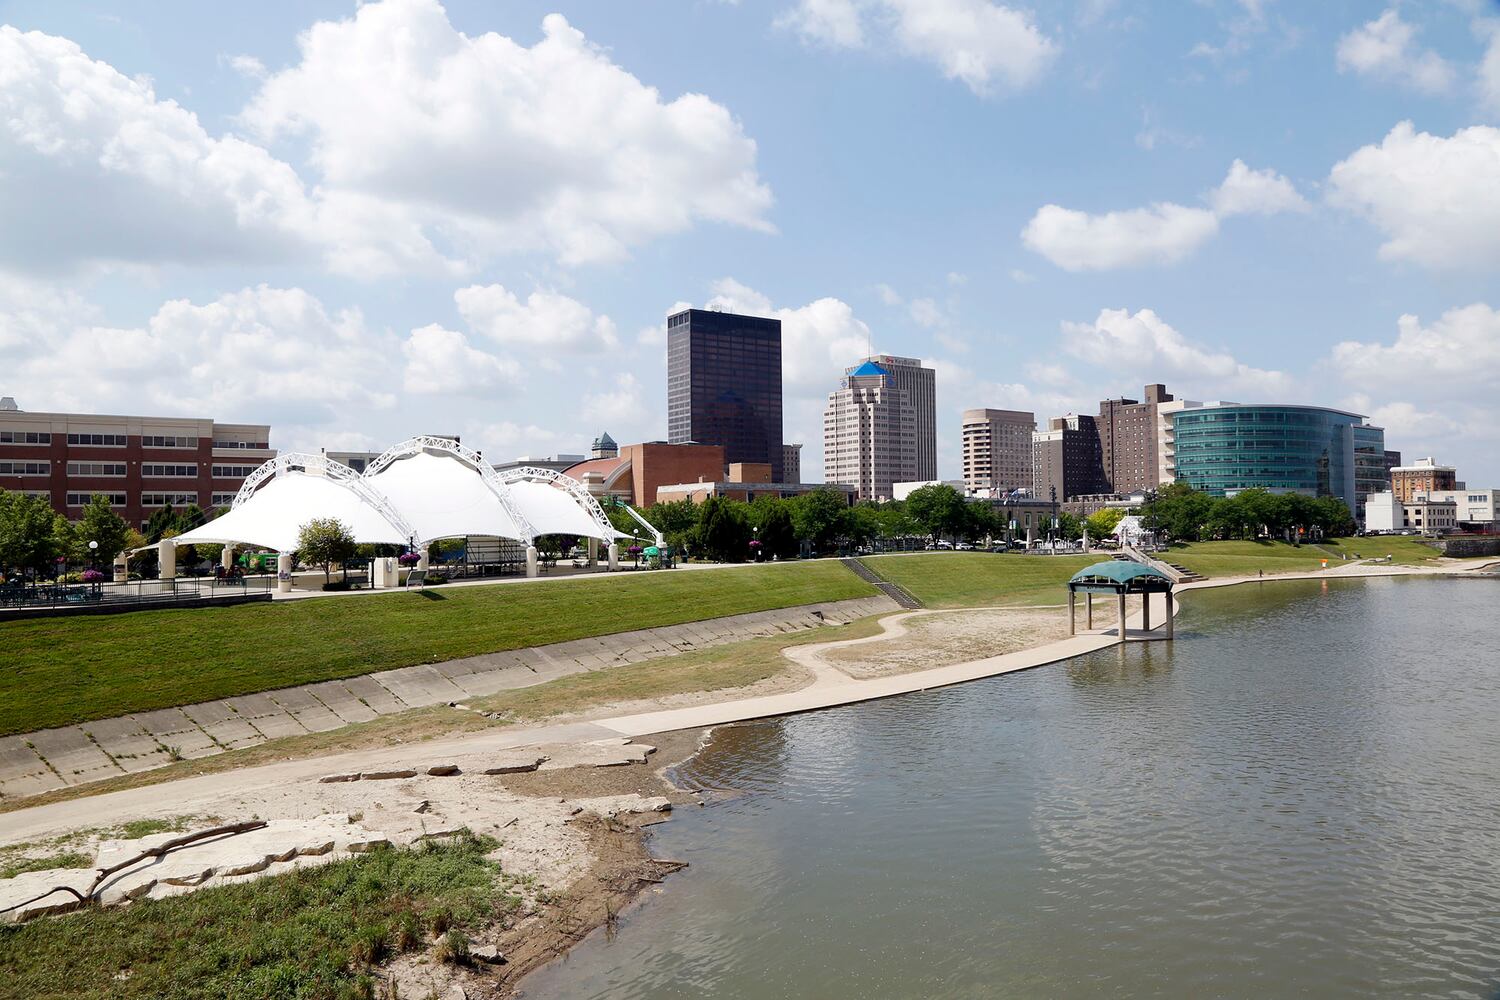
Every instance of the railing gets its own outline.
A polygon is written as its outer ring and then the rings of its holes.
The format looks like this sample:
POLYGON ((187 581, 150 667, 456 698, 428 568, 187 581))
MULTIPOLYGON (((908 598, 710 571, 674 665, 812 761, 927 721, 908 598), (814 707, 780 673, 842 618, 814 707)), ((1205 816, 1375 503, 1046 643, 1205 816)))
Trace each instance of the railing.
POLYGON ((232 580, 208 576, 179 578, 171 580, 142 580, 123 583, 83 583, 31 582, 0 585, 0 612, 26 609, 119 607, 190 603, 196 601, 239 597, 273 592, 276 582, 275 575, 256 575, 232 580))

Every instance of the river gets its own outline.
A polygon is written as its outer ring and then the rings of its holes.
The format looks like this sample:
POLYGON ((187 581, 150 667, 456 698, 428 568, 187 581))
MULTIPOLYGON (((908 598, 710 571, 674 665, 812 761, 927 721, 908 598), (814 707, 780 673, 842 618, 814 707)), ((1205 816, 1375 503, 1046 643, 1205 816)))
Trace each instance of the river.
POLYGON ((677 771, 680 783, 725 794, 654 829, 653 852, 692 864, 624 916, 614 935, 598 934, 524 984, 527 998, 1006 997, 1105 995, 1116 997, 1497 997, 1500 983, 1500 580, 1392 579, 1265 583, 1187 595, 1174 643, 1135 644, 1012 676, 717 731, 713 745, 677 771))

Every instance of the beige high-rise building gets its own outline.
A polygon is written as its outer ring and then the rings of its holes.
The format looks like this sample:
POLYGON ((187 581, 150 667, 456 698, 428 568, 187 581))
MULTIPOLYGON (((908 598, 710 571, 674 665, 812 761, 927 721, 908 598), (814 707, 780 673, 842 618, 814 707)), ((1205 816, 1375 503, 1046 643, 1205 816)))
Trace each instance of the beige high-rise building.
POLYGON ((889 374, 891 386, 904 392, 913 412, 916 473, 912 479, 926 481, 937 479, 935 386, 935 370, 923 367, 920 359, 886 355, 874 355, 861 359, 857 365, 846 368, 845 375, 852 375, 866 364, 873 363, 889 374))
POLYGON ((897 386, 891 373, 873 361, 867 361, 849 371, 836 391, 830 393, 824 416, 824 475, 827 482, 855 487, 860 499, 875 500, 891 498, 894 483, 919 480, 916 413, 904 389, 897 386))
POLYGON ((984 408, 965 410, 962 415, 962 469, 964 483, 971 489, 1000 489, 1004 490, 1031 489, 1033 478, 1033 458, 1032 435, 1036 428, 1035 415, 1030 412, 984 408))

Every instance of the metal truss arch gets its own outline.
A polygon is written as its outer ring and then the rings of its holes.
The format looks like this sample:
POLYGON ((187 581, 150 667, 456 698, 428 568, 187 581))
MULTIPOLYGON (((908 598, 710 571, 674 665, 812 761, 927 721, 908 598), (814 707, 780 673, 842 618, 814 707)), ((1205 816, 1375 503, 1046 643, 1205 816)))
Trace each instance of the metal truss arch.
POLYGON ((610 521, 598 501, 581 482, 561 472, 538 467, 519 466, 495 474, 503 484, 529 480, 546 483, 563 489, 581 506, 600 529, 602 539, 609 540, 620 534, 610 521))
POLYGON ((321 476, 338 483, 348 489, 375 509, 395 527, 408 536, 412 534, 411 527, 400 513, 379 490, 374 488, 357 472, 348 466, 319 454, 289 452, 278 455, 259 466, 244 480, 230 508, 239 507, 250 499, 259 487, 268 480, 289 473, 298 473, 321 476))
POLYGON ((492 466, 477 452, 450 438, 428 435, 423 435, 407 439, 389 448, 367 466, 364 476, 367 480, 396 461, 428 451, 442 453, 461 460, 476 471, 515 524, 522 537, 517 540, 531 546, 537 534, 535 528, 525 516, 492 466))

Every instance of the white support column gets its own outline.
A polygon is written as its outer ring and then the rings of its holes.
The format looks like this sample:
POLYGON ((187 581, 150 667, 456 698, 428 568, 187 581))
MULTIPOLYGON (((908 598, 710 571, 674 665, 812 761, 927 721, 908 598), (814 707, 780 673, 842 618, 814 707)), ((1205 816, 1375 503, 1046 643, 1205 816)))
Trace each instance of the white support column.
POLYGON ((619 550, 617 542, 611 542, 608 546, 607 552, 608 568, 612 572, 618 569, 619 550))
POLYGON ((277 588, 280 593, 289 593, 292 588, 292 557, 290 553, 280 553, 277 558, 278 583, 277 588))
POLYGON ((598 539, 590 537, 586 540, 587 556, 587 566, 592 567, 597 566, 598 556, 598 539))
POLYGON ((221 564, 224 570, 228 571, 234 566, 234 546, 231 544, 225 544, 222 549, 221 564))
POLYGON ((538 576, 538 549, 533 545, 529 545, 526 550, 526 576, 529 578, 534 578, 538 576))
POLYGON ((426 546, 423 546, 419 556, 418 562, 415 570, 420 573, 425 573, 429 567, 429 554, 426 546))
POLYGON ((1126 596, 1123 589, 1118 592, 1118 611, 1119 617, 1118 624, 1119 642, 1123 644, 1127 641, 1126 631, 1126 621, 1127 611, 1126 596))
POLYGON ((175 579, 177 574, 176 569, 176 544, 174 540, 169 538, 162 538, 158 544, 159 570, 159 579, 163 581, 175 579))
POLYGON ((128 582, 128 563, 126 554, 122 552, 115 557, 113 564, 113 582, 118 583, 123 583, 128 582))
POLYGON ((1076 592, 1070 588, 1069 595, 1069 616, 1070 636, 1076 635, 1076 592))

